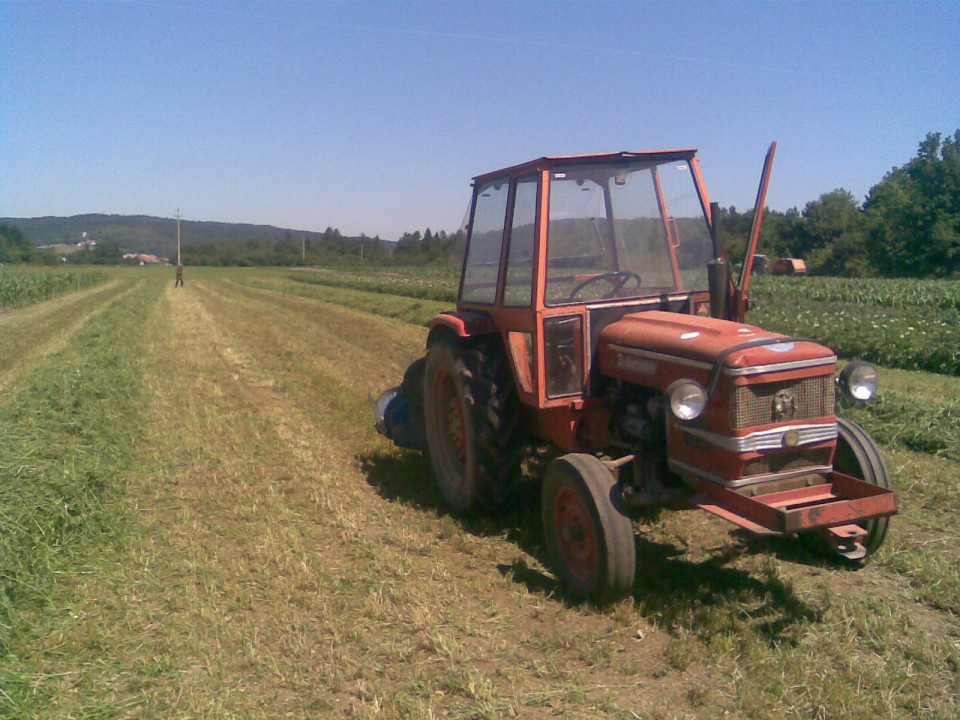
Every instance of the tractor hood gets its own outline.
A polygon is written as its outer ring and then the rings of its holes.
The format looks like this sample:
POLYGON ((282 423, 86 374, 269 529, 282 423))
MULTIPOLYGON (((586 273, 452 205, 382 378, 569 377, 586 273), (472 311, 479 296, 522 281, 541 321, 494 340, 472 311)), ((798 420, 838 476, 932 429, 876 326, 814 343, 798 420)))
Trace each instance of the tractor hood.
POLYGON ((837 359, 831 350, 812 341, 773 333, 754 326, 720 319, 658 311, 651 311, 627 315, 603 329, 600 336, 600 367, 603 374, 628 379, 639 373, 649 379, 650 375, 661 376, 664 363, 725 372, 729 374, 751 374, 833 364, 837 359))

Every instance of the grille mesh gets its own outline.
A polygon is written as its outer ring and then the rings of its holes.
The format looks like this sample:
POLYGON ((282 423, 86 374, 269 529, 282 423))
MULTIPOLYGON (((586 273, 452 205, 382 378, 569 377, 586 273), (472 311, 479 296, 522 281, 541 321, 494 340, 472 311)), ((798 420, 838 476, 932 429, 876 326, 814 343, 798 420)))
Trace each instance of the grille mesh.
POLYGON ((791 453, 787 454, 781 453, 759 457, 747 462, 745 467, 744 476, 753 476, 800 470, 828 465, 830 464, 831 448, 798 453, 791 453))
POLYGON ((833 415, 835 410, 835 401, 832 375, 820 376, 781 382, 739 386, 734 388, 730 398, 730 415, 732 427, 739 428, 771 423, 833 415), (789 392, 793 399, 793 411, 781 417, 774 417, 775 397, 782 391, 789 392))

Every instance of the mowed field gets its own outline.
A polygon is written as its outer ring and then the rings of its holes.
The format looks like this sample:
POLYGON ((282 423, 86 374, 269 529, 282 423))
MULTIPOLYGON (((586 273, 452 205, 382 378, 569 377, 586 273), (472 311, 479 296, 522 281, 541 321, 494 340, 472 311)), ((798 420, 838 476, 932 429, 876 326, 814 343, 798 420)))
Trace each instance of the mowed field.
POLYGON ((903 509, 882 552, 860 572, 819 560, 789 540, 756 540, 703 513, 664 513, 638 524, 639 570, 631 598, 604 609, 569 602, 545 562, 535 477, 521 502, 500 516, 465 520, 450 516, 419 456, 395 449, 374 431, 369 399, 398 382, 408 363, 423 353, 426 319, 445 308, 450 279, 385 277, 377 286, 340 274, 322 283, 306 282, 298 271, 187 269, 186 288, 173 288, 173 269, 132 268, 107 272, 101 283, 0 315, 0 717, 45 718, 832 718, 957 718, 960 714, 960 465, 954 433, 960 378, 906 368, 882 375, 895 417, 872 415, 903 509), (909 413, 926 406, 939 413, 925 431, 909 413), (390 293, 389 281, 408 285, 405 296, 390 293))

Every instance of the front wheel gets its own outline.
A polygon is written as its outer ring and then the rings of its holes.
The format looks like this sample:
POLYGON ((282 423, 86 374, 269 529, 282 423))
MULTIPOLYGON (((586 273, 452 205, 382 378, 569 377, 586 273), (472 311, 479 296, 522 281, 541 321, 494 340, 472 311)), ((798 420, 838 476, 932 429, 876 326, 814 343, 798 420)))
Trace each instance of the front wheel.
POLYGON ((611 602, 626 596, 632 589, 636 568, 636 553, 632 522, 628 516, 620 488, 610 471, 595 456, 571 453, 554 460, 548 467, 542 488, 542 516, 545 540, 554 566, 566 589, 576 597, 603 603, 611 602))

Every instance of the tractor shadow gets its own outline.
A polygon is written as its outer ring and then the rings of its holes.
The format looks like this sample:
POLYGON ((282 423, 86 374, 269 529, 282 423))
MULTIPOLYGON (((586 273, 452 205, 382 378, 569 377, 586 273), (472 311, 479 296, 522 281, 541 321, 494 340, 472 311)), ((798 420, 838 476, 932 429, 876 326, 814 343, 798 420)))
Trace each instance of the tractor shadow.
MULTIPOLYGON (((769 568, 751 571, 732 566, 735 560, 746 555, 774 555, 783 561, 822 566, 824 562, 790 541, 762 539, 734 532, 733 541, 700 560, 691 559, 684 548, 670 542, 655 540, 642 530, 635 537, 638 569, 631 595, 639 611, 669 629, 681 628, 700 635, 724 632, 750 624, 759 638, 775 644, 790 640, 791 629, 821 620, 822 612, 799 599, 790 584, 769 568)), ((462 530, 478 537, 499 537, 513 543, 545 568, 550 565, 541 525, 539 483, 533 479, 521 483, 516 500, 506 509, 494 515, 464 517, 451 514, 438 489, 428 462, 413 452, 404 455, 376 454, 358 457, 368 482, 384 499, 451 517, 462 530)), ((522 558, 496 566, 502 575, 536 593, 542 593, 570 607, 582 607, 585 603, 567 594, 555 577, 531 566, 522 558)))
MULTIPOLYGON (((535 482, 521 482, 510 506, 493 514, 463 516, 453 513, 444 500, 437 486, 429 462, 416 453, 407 453, 402 456, 383 454, 364 455, 358 458, 367 481, 384 499, 431 511, 441 517, 448 516, 463 530, 475 536, 484 537, 496 536, 505 538, 541 561, 546 557, 542 542, 539 508, 539 485, 535 482)), ((553 578, 546 578, 551 589, 558 585, 553 578)))
POLYGON ((775 557, 781 561, 797 565, 841 571, 854 571, 863 567, 812 543, 806 543, 798 537, 771 536, 767 537, 754 535, 744 530, 736 529, 730 533, 737 540, 737 552, 746 555, 759 555, 775 557))
POLYGON ((789 581, 780 576, 772 563, 751 571, 732 566, 746 555, 764 553, 761 549, 747 550, 740 541, 718 548, 702 560, 692 560, 683 549, 673 544, 651 540, 641 534, 636 536, 638 569, 633 595, 644 615, 658 618, 667 628, 682 627, 703 637, 719 632, 742 631, 745 626, 751 627, 758 637, 772 644, 790 642, 793 629, 822 620, 822 610, 809 605, 798 597, 789 581))
POLYGON ((434 481, 429 461, 418 453, 406 452, 401 455, 381 454, 362 455, 357 457, 369 485, 388 501, 399 502, 414 507, 438 511, 445 510, 440 492, 434 481))

